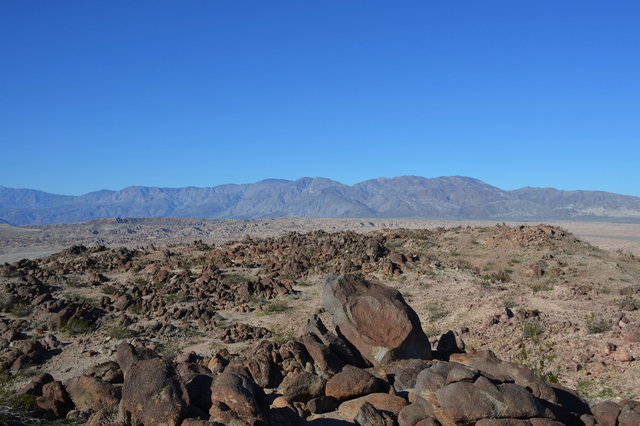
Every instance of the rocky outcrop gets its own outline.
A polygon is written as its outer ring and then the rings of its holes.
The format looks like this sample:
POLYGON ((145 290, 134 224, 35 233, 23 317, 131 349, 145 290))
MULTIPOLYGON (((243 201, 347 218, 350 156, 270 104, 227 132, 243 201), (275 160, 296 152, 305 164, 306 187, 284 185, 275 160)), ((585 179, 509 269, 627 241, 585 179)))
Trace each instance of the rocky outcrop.
MULTIPOLYGON (((34 378, 19 394, 24 398, 35 398, 41 414, 53 418, 76 418, 95 426, 118 421, 120 426, 173 425, 256 425, 349 424, 380 426, 433 426, 440 425, 529 426, 582 425, 623 426, 640 424, 640 401, 604 402, 591 407, 572 390, 545 381, 525 367, 499 359, 490 351, 474 351, 466 348, 461 335, 450 331, 435 339, 436 350, 431 351, 431 344, 422 330, 416 314, 397 291, 355 275, 331 275, 326 276, 323 290, 326 310, 333 316, 334 328, 328 328, 316 314, 305 325, 299 338, 283 342, 264 339, 244 354, 234 354, 227 348, 217 350, 209 360, 187 351, 166 360, 139 339, 118 345, 113 360, 99 363, 63 383, 46 374, 34 378)), ((26 342, 21 347, 29 353, 45 350, 44 343, 26 342)), ((240 326, 233 329, 241 335, 253 336, 257 327, 240 326)))
POLYGON ((373 365, 382 365, 404 359, 431 359, 431 347, 421 327, 418 315, 407 305, 399 291, 367 280, 357 275, 348 274, 338 275, 330 274, 325 279, 323 290, 323 301, 328 312, 332 314, 337 331, 342 335, 373 365))

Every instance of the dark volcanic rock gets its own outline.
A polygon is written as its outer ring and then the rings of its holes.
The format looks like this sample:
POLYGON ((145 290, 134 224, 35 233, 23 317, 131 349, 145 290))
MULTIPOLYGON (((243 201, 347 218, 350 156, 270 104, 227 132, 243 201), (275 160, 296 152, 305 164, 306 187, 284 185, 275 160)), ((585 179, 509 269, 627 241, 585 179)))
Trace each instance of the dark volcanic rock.
POLYGON ((122 393, 122 407, 130 414, 131 418, 146 425, 179 425, 182 420, 187 417, 191 405, 186 388, 180 381, 176 372, 172 365, 166 361, 159 359, 151 359, 134 362, 127 371, 122 393))
POLYGON ((341 275, 329 274, 325 279, 323 291, 323 299, 326 309, 332 314, 337 330, 369 361, 375 365, 381 365, 402 359, 431 359, 431 348, 429 342, 421 327, 418 315, 406 303, 398 291, 389 287, 368 281, 360 276, 348 274, 341 275))
POLYGON ((211 389, 211 396, 212 404, 209 412, 211 416, 210 420, 225 424, 243 424, 254 425, 265 424, 267 420, 268 407, 264 393, 251 379, 243 375, 224 371, 215 381, 211 389))

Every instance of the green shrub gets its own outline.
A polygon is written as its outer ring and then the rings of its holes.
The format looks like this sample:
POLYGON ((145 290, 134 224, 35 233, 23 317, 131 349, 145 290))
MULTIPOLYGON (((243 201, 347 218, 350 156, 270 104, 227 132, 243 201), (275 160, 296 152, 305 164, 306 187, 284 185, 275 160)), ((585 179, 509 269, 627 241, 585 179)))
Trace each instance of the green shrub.
POLYGON ((263 310, 263 314, 268 315, 279 314, 284 312, 290 309, 286 301, 287 300, 278 299, 269 302, 264 306, 263 310))
POLYGON ((538 341, 540 337, 544 331, 544 325, 541 319, 536 317, 537 318, 532 318, 525 321, 522 328, 523 338, 529 340, 538 341))
POLYGON ((102 293, 106 295, 110 295, 114 294, 117 290, 118 289, 114 286, 109 284, 101 287, 101 289, 102 293))
POLYGON ((587 329, 589 334, 594 334, 603 333, 609 330, 610 326, 609 322, 602 317, 598 315, 591 313, 587 318, 586 323, 587 329))
POLYGON ((443 305, 437 302, 432 302, 426 305, 426 310, 429 322, 435 322, 446 317, 449 313, 443 305))
POLYGON ((554 352, 553 346, 549 343, 544 343, 537 339, 536 340, 525 342, 523 346, 516 356, 517 362, 528 368, 535 374, 544 380, 550 382, 557 383, 559 371, 555 361, 557 357, 554 352))
POLYGON ((66 282, 65 282, 67 286, 75 288, 79 288, 87 286, 86 285, 86 283, 77 276, 69 276, 71 277, 67 277, 66 282))
POLYGON ((514 307, 518 306, 518 304, 514 299, 510 298, 503 299, 502 306, 509 309, 513 309, 514 307))
POLYGON ((224 284, 228 285, 241 284, 250 281, 250 279, 243 275, 238 273, 228 273, 223 276, 222 281, 224 284))
POLYGON ((547 281, 548 282, 536 283, 530 284, 529 286, 534 293, 536 293, 542 291, 549 291, 554 289, 553 285, 551 282, 547 281))
POLYGON ((189 296, 180 290, 179 292, 171 294, 169 294, 164 297, 166 302, 171 303, 181 303, 185 302, 189 300, 189 296))
POLYGON ((32 312, 34 307, 30 304, 24 301, 19 301, 19 302, 15 304, 11 307, 10 312, 14 315, 18 317, 25 317, 29 316, 32 312))
POLYGON ((139 277, 133 280, 133 284, 137 286, 144 286, 148 284, 148 280, 147 279, 142 277, 139 277))
POLYGON ((85 319, 81 318, 72 318, 62 327, 62 331, 71 336, 75 336, 82 335, 86 334, 90 332, 94 329, 94 325, 89 321, 85 319))
POLYGON ((118 340, 131 338, 136 336, 137 334, 136 332, 123 325, 114 324, 105 328, 106 334, 110 337, 118 340))

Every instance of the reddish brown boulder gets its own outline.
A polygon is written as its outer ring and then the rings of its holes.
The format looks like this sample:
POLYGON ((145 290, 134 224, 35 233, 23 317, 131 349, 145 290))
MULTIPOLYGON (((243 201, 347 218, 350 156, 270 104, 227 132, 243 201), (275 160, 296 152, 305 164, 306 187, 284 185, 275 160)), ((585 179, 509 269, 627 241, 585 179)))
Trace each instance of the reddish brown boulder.
POLYGON ((383 392, 387 390, 388 386, 385 382, 366 371, 352 366, 348 365, 343 368, 341 372, 335 375, 327 381, 325 389, 325 394, 334 398, 339 401, 343 401, 372 393, 383 392))
POLYGON ((431 348, 429 342, 421 327, 418 315, 404 300, 398 291, 389 287, 368 281, 357 275, 345 274, 341 275, 329 274, 325 279, 323 291, 323 300, 327 311, 331 313, 337 329, 366 359, 375 365, 381 365, 402 359, 431 359, 431 348))
POLYGON ((595 405, 591 408, 593 415, 598 423, 599 424, 605 426, 616 426, 618 417, 621 412, 621 407, 614 402, 610 401, 606 401, 595 405))
POLYGON ((362 405, 365 403, 369 403, 378 410, 386 411, 398 415, 400 412, 408 403, 404 398, 394 395, 383 393, 374 393, 355 399, 343 402, 339 407, 338 410, 344 417, 351 420, 355 418, 362 405))
POLYGON ((73 409, 74 405, 62 383, 58 381, 54 381, 46 384, 42 387, 42 396, 36 399, 37 406, 49 412, 54 418, 59 418, 65 417, 67 413, 73 409))
POLYGON ((121 396, 121 390, 120 386, 105 382, 93 377, 83 375, 69 380, 65 384, 68 392, 75 405, 77 410, 92 410, 96 411, 103 408, 108 409, 113 409, 118 406, 121 396))
POLYGON ((225 371, 214 382, 211 389, 211 396, 212 404, 209 412, 211 417, 210 420, 225 424, 243 424, 256 425, 266 423, 267 419, 268 405, 263 391, 248 377, 234 373, 225 371))
POLYGON ((547 417, 544 407, 539 403, 527 389, 512 383, 507 383, 496 385, 486 378, 482 376, 473 383, 469 382, 456 382, 441 388, 436 392, 437 400, 442 409, 447 420, 452 423, 461 424, 472 423, 482 419, 501 418, 520 418, 547 417))
POLYGON ((372 404, 365 402, 360 408, 354 419, 355 423, 361 426, 395 426, 397 421, 388 413, 376 409, 372 404))
POLYGON ((157 358, 157 354, 152 350, 144 347, 134 346, 128 343, 123 342, 117 347, 116 354, 116 361, 124 375, 126 377, 128 369, 137 361, 146 360, 157 358))
POLYGON ((164 425, 170 426, 177 425, 188 415, 188 408, 191 404, 185 386, 181 383, 175 370, 169 362, 159 359, 135 361, 126 372, 126 377, 122 392, 122 408, 128 412, 132 418, 143 424, 164 425))
POLYGON ((283 397, 289 402, 306 402, 313 398, 319 397, 324 395, 325 385, 326 381, 319 376, 308 372, 303 372, 291 378, 286 379, 283 383, 283 397))

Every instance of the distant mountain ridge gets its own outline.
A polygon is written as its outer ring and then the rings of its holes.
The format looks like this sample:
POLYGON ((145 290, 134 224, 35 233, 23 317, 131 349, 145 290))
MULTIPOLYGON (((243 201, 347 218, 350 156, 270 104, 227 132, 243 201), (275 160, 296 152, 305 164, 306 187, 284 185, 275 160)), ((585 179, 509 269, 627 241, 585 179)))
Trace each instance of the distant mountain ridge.
POLYGON ((304 178, 293 180, 269 179, 250 184, 230 184, 201 188, 196 187, 170 188, 131 186, 118 191, 102 190, 78 196, 57 195, 35 190, 0 187, 0 220, 15 225, 33 225, 77 222, 110 217, 188 217, 212 219, 229 218, 251 219, 280 217, 377 218, 414 218, 460 220, 494 220, 527 221, 558 220, 608 221, 640 223, 640 198, 599 191, 563 191, 551 188, 524 188, 506 191, 473 178, 457 176, 430 178, 413 176, 367 180, 350 186, 325 178, 304 178))

